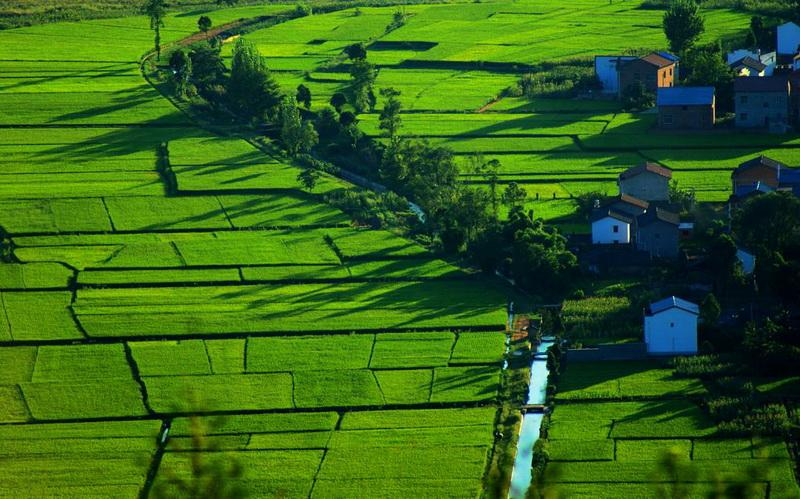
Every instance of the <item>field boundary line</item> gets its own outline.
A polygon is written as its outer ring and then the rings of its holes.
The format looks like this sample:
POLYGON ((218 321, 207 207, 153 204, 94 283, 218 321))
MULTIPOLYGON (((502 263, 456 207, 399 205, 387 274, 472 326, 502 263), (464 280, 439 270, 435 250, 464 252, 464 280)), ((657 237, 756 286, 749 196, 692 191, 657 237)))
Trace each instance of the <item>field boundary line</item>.
MULTIPOLYGON (((2 305, 3 311, 3 316, 8 328, 10 338, 12 342, 15 341, 14 336, 13 330, 6 306, 5 301, 4 292, 7 290, 2 290, 4 291, 0 291, 0 305, 2 305)), ((37 356, 38 354, 38 347, 37 349, 37 356)))
POLYGON ((151 415, 155 415, 156 413, 150 405, 149 398, 146 385, 143 380, 137 363, 132 353, 132 350, 128 342, 123 342, 123 347, 128 365, 129 365, 133 379, 139 386, 142 399, 142 403, 147 412, 151 415))
POLYGON ((100 199, 103 205, 104 210, 108 219, 110 227, 113 232, 116 232, 116 228, 112 217, 107 205, 106 201, 105 196, 101 196, 100 199))
POLYGON ((151 459, 145 481, 140 490, 139 499, 148 499, 165 453, 168 440, 168 432, 171 426, 171 419, 163 419, 162 424, 157 439, 156 446, 156 450, 151 459))
MULTIPOLYGON (((211 334, 207 333, 171 335, 111 336, 90 336, 82 339, 70 338, 36 340, 0 341, 0 348, 22 346, 59 346, 83 344, 113 344, 125 342, 168 341, 199 339, 210 340, 237 339, 269 337, 318 336, 364 334, 409 333, 419 333, 420 327, 410 327, 408 328, 373 329, 350 330, 346 329, 336 330, 320 330, 274 331, 246 332, 211 334)), ((499 331, 503 331, 505 326, 494 325, 490 326, 433 326, 424 328, 426 332, 477 332, 489 334, 499 331)))

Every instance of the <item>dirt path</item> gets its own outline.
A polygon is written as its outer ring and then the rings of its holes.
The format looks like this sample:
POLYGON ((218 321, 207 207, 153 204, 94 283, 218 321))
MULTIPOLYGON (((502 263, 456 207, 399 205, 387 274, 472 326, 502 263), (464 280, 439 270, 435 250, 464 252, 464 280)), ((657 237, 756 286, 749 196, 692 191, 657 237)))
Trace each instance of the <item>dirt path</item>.
POLYGON ((477 113, 483 113, 490 109, 498 103, 505 97, 501 94, 493 99, 489 102, 477 110, 477 113))

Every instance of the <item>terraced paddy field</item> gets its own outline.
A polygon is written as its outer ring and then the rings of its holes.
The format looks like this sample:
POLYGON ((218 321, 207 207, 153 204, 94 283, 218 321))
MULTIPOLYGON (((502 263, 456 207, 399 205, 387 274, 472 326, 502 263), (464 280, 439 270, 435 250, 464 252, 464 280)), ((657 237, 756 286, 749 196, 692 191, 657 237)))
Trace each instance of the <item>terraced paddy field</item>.
MULTIPOLYGON (((242 138, 217 136, 199 127, 148 84, 139 71, 139 59, 153 45, 147 19, 134 17, 21 28, 0 32, 0 226, 7 255, 0 268, 0 497, 147 497, 176 477, 186 477, 190 452, 238 463, 244 471, 235 481, 253 497, 396 497, 412 490, 415 497, 479 497, 493 452, 505 343, 507 288, 441 260, 395 233, 355 227, 347 215, 322 201, 327 192, 354 187, 332 177, 324 177, 312 194, 299 189, 297 167, 280 155, 267 153, 242 138), (207 431, 203 445, 193 439, 194 413, 207 431)), ((192 34, 199 12, 169 14, 162 36, 167 43, 192 34)), ((254 6, 210 12, 216 23, 286 11, 287 6, 254 6)))
MULTIPOLYGON (((377 66, 376 91, 390 86, 400 91, 404 110, 401 134, 449 147, 463 158, 465 179, 478 184, 486 182, 468 169, 471 156, 500 160, 500 183, 517 182, 528 192, 528 206, 545 219, 567 224, 568 230, 574 230, 575 196, 588 192, 614 193, 616 174, 647 159, 674 168, 679 187, 694 190, 699 201, 720 203, 729 197, 729 172, 744 160, 763 153, 795 165, 796 135, 737 134, 727 131, 700 133, 660 132, 654 128, 655 114, 624 114, 615 101, 541 97, 509 97, 505 92, 525 73, 554 72, 571 66, 590 74, 594 56, 629 50, 664 50, 667 44, 662 32, 660 10, 640 8, 639 2, 610 3, 597 0, 583 0, 566 6, 536 2, 486 2, 458 5, 420 5, 404 7, 408 19, 402 27, 386 32, 382 29, 390 23, 394 7, 350 9, 291 21, 246 35, 267 57, 284 88, 292 91, 300 82, 312 90, 314 110, 325 106, 333 93, 348 89, 348 65, 340 53, 349 43, 364 42, 368 47, 368 60, 377 66)), ((742 35, 749 25, 749 15, 726 9, 703 10, 706 28, 701 43, 742 35)), ((367 135, 379 137, 377 113, 360 115, 360 126, 367 135)), ((379 96, 376 113, 382 108, 379 96)))
MULTIPOLYGON (((676 377, 670 368, 654 366, 652 362, 622 361, 570 363, 560 378, 556 404, 548 426, 546 447, 550 457, 547 472, 555 489, 570 497, 619 497, 622 493, 635 497, 657 497, 659 493, 669 493, 675 477, 657 464, 668 450, 675 455, 679 479, 685 482, 690 497, 703 497, 716 487, 751 476, 759 477, 746 497, 797 497, 800 492, 794 474, 794 462, 790 457, 787 444, 781 437, 754 437, 732 434, 712 419, 704 408, 709 392, 699 379, 676 377)), ((793 390, 775 393, 759 388, 760 395, 780 400, 793 390)), ((792 409, 789 402, 782 410, 792 409)))

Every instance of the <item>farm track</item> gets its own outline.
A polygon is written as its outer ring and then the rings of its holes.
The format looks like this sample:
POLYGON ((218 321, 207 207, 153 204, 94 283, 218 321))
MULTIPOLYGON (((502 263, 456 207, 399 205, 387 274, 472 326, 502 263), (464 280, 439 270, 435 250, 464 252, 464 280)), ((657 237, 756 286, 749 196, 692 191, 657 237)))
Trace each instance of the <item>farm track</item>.
POLYGON ((35 420, 23 422, 0 422, 0 427, 8 427, 32 425, 42 425, 72 423, 120 422, 131 421, 166 421, 181 417, 190 417, 195 415, 210 416, 225 416, 248 415, 305 413, 338 412, 340 413, 400 410, 449 409, 492 407, 497 404, 492 400, 469 402, 435 402, 412 404, 393 404, 362 406, 335 406, 304 408, 254 409, 242 409, 233 411, 223 410, 212 410, 199 412, 189 411, 163 412, 148 415, 107 417, 46 419, 35 420))

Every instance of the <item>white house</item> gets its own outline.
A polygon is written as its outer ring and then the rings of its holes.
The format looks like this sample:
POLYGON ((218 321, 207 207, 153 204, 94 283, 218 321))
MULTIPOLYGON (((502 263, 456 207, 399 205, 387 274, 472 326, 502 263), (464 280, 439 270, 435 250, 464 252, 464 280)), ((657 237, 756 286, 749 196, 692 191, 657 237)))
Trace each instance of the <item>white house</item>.
POLYGON ((697 354, 697 326, 699 311, 698 305, 676 297, 672 296, 651 304, 645 309, 644 324, 644 335, 648 354, 662 355, 697 354))
POLYGON ((607 209, 597 210, 593 213, 591 221, 592 241, 593 244, 629 244, 631 241, 631 227, 633 223, 633 216, 610 208, 607 209))
POLYGON ((619 75, 618 68, 621 63, 637 59, 636 57, 630 56, 595 56, 595 73, 602 86, 602 93, 617 95, 619 90, 619 75))
POLYGON ((800 45, 800 26, 799 26, 793 22, 787 22, 777 27, 777 52, 778 56, 792 56, 796 54, 800 45))
POLYGON ((747 251, 737 247, 736 256, 741 265, 743 272, 748 275, 753 273, 755 267, 756 257, 752 254, 747 251))

